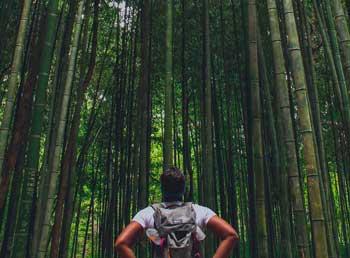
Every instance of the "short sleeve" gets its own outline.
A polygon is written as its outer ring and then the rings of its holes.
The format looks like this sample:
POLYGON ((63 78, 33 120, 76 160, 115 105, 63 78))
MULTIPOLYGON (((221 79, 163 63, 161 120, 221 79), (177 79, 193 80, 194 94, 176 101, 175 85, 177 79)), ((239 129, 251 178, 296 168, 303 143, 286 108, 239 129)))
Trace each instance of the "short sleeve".
POLYGON ((202 228, 206 227, 206 226, 208 222, 212 217, 216 216, 216 213, 209 208, 200 205, 194 204, 193 205, 194 209, 196 213, 196 224, 202 228))
POLYGON ((150 207, 148 207, 140 211, 133 217, 132 221, 134 221, 138 223, 145 229, 153 227, 154 221, 153 216, 154 210, 150 207))

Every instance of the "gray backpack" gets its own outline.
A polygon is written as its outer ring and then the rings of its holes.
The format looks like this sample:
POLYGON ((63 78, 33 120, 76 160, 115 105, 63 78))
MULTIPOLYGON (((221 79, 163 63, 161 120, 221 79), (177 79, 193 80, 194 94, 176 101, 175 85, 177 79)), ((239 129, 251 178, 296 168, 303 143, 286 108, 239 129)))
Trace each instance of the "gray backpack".
POLYGON ((155 204, 151 206, 154 210, 154 228, 147 229, 146 233, 153 243, 153 247, 154 257, 159 258, 183 258, 200 257, 199 246, 199 242, 205 238, 203 231, 196 225, 196 214, 193 208, 192 203, 188 202, 185 203, 181 202, 174 202, 172 203, 165 203, 155 204))

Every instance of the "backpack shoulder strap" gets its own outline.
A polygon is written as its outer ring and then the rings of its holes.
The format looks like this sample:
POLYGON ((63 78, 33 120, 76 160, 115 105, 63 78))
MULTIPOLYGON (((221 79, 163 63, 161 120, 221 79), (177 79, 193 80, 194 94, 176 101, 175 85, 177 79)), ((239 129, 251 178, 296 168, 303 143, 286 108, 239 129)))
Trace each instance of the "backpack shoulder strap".
POLYGON ((155 211, 158 209, 162 208, 166 208, 165 207, 162 203, 155 203, 149 206, 155 211))
POLYGON ((184 204, 182 205, 187 206, 192 206, 193 203, 191 202, 184 202, 184 204))

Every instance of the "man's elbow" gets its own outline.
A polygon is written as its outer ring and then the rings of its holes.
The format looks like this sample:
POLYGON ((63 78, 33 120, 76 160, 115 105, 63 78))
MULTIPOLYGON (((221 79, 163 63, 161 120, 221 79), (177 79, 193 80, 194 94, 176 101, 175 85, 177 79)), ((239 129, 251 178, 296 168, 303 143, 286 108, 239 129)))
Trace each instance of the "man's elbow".
POLYGON ((125 251, 126 248, 128 248, 128 246, 126 242, 122 239, 119 238, 115 241, 114 248, 117 253, 123 253, 121 252, 125 251))
POLYGON ((240 239, 239 240, 239 236, 237 232, 235 232, 233 237, 236 244, 237 243, 238 243, 240 239))
POLYGON ((234 232, 230 232, 227 236, 226 238, 230 243, 232 247, 235 247, 239 241, 239 237, 236 231, 232 231, 234 232))

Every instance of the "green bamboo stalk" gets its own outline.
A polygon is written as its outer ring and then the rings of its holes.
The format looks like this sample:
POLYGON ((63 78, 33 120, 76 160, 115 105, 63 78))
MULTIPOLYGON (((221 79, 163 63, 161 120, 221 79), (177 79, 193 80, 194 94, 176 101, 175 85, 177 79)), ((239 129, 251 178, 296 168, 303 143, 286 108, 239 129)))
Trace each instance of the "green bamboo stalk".
POLYGON ((34 251, 34 257, 44 258, 46 253, 46 248, 49 240, 50 220, 57 189, 57 185, 60 163, 60 157, 62 152, 64 136, 66 124, 66 119, 74 75, 79 42, 82 23, 82 17, 85 0, 81 0, 79 3, 76 19, 75 31, 74 34, 71 49, 71 53, 68 66, 67 77, 65 83, 62 103, 61 104, 61 111, 58 126, 57 135, 55 141, 55 147, 52 161, 49 161, 48 170, 50 177, 49 184, 45 187, 46 191, 45 196, 43 203, 44 204, 43 211, 43 218, 41 218, 40 235, 39 233, 40 239, 38 249, 34 251))
MULTIPOLYGON (((326 229, 328 244, 329 257, 336 257, 332 223, 330 220, 330 203, 332 199, 330 195, 328 171, 326 164, 324 143, 320 113, 320 107, 318 90, 316 77, 311 46, 311 30, 309 25, 306 21, 305 7, 303 3, 297 0, 301 30, 300 35, 304 35, 301 39, 302 54, 305 55, 304 61, 305 61, 306 76, 310 103, 310 108, 312 116, 312 125, 314 129, 315 148, 317 153, 316 158, 321 177, 320 184, 321 194, 323 205, 325 209, 324 213, 326 224, 326 229)), ((318 16, 315 8, 316 17, 318 16)), ((322 21, 319 18, 318 21, 322 21)), ((312 2, 315 3, 315 0, 312 2)))
MULTIPOLYGON (((267 71, 266 62, 264 51, 258 51, 259 65, 263 95, 263 121, 265 122, 262 126, 262 131, 266 133, 264 141, 263 141, 267 149, 264 153, 271 153, 271 161, 265 160, 265 168, 271 170, 265 174, 266 180, 266 189, 267 195, 266 199, 267 217, 267 222, 269 230, 269 246, 272 256, 276 256, 277 251, 281 251, 281 257, 292 258, 291 223, 282 223, 280 240, 275 233, 279 227, 279 222, 290 216, 290 209, 288 189, 288 176, 286 172, 286 169, 281 167, 281 163, 283 156, 280 154, 284 153, 284 149, 278 147, 278 137, 275 120, 276 118, 273 111, 271 94, 270 90, 271 84, 267 71), (274 205, 273 195, 278 193, 280 197, 278 198, 279 202, 274 205), (274 212, 275 206, 277 209, 279 205, 280 214, 274 212)), ((258 49, 261 50, 263 49, 261 33, 262 32, 258 31, 258 49)))
POLYGON ((21 210, 18 227, 15 235, 16 241, 14 250, 17 257, 24 257, 26 250, 26 243, 29 230, 32 202, 35 184, 35 179, 38 170, 41 133, 43 125, 45 107, 46 103, 46 90, 48 83, 52 60, 52 54, 56 37, 56 30, 58 18, 58 0, 50 0, 48 4, 45 38, 44 43, 44 47, 41 54, 40 60, 38 84, 36 91, 32 122, 32 126, 27 154, 27 162, 24 175, 23 190, 21 204, 21 210))
MULTIPOLYGON (((331 44, 327 33, 326 32, 325 26, 325 22, 322 15, 320 11, 320 6, 319 8, 320 1, 318 0, 313 0, 313 4, 315 12, 319 27, 319 30, 323 41, 326 54, 329 63, 328 64, 330 67, 330 71, 333 78, 333 82, 335 87, 335 92, 339 103, 339 107, 342 113, 344 110, 342 96, 340 88, 340 83, 345 83, 345 80, 339 80, 339 77, 337 73, 337 70, 335 62, 335 57, 336 53, 333 55, 331 44)), ((329 35, 332 35, 331 30, 330 31, 329 35)), ((342 72, 343 76, 345 75, 342 72)))
MULTIPOLYGON (((202 0, 202 13, 203 17, 202 21, 203 33, 203 47, 202 78, 201 97, 202 119, 201 127, 202 149, 202 161, 201 174, 202 180, 200 181, 202 193, 202 199, 206 205, 212 209, 216 210, 216 197, 214 183, 215 185, 214 173, 213 135, 213 128, 212 99, 211 76, 211 62, 210 39, 209 4, 209 0, 202 0)), ((204 256, 210 257, 214 253, 213 236, 209 234, 205 249, 204 256)))
MULTIPOLYGON (((288 186, 288 170, 286 166, 286 147, 283 141, 284 130, 282 128, 282 121, 280 104, 280 100, 277 100, 276 108, 278 111, 277 116, 273 113, 271 89, 272 85, 268 79, 265 57, 263 51, 259 51, 260 66, 262 71, 263 79, 263 88, 267 121, 268 126, 266 125, 269 134, 271 150, 273 157, 271 168, 274 173, 270 174, 276 179, 272 179, 275 183, 276 189, 274 191, 280 195, 279 202, 281 226, 280 225, 281 239, 280 246, 281 256, 287 258, 292 258, 291 224, 282 222, 285 218, 289 217, 291 213, 290 208, 288 186)), ((275 27, 271 29, 272 37, 275 37, 274 33, 276 33, 276 24, 273 24, 269 27, 275 27)), ((262 49, 261 38, 259 36, 258 43, 259 49, 262 49)), ((278 84, 276 88, 278 87, 277 91, 282 89, 281 85, 278 84)), ((284 68, 284 64, 282 62, 280 70, 284 68)), ((278 78, 276 74, 276 83, 279 83, 278 78)), ((271 7, 269 2, 268 0, 268 7, 271 7)), ((274 44, 273 47, 277 47, 279 46, 274 44)), ((273 18, 270 22, 274 22, 273 18)), ((280 44, 279 40, 276 44, 280 44)), ((274 10, 273 8, 268 11, 274 10)), ((270 18, 273 15, 269 15, 270 18)), ((283 83, 286 83, 285 79, 283 83)))
POLYGON ((258 53, 258 33, 256 0, 248 0, 248 39, 249 61, 249 83, 250 91, 251 119, 250 126, 251 124, 251 139, 252 141, 251 150, 253 166, 254 180, 255 185, 254 187, 256 216, 257 252, 257 257, 262 258, 269 258, 268 241, 266 218, 265 180, 264 173, 263 150, 262 127, 262 119, 261 102, 259 76, 258 53))
MULTIPOLYGON (((336 89, 335 93, 338 100, 343 117, 345 125, 347 126, 348 130, 350 130, 350 110, 349 91, 348 93, 346 82, 344 70, 342 63, 337 35, 335 22, 332 15, 332 11, 330 2, 325 0, 322 2, 325 10, 329 39, 329 44, 324 38, 324 42, 327 56, 330 62, 331 55, 334 59, 334 63, 336 71, 338 76, 339 82, 339 87, 335 84, 336 89)), ((320 5, 320 1, 318 0, 314 5, 320 5)), ((331 67, 331 71, 333 75, 332 63, 330 63, 331 67)), ((323 25, 319 23, 320 27, 323 25)), ((326 35, 322 37, 325 38, 326 35)))
POLYGON ((335 0, 331 1, 336 28, 339 38, 339 44, 342 51, 343 57, 343 66, 346 74, 347 80, 350 80, 350 35, 349 31, 347 18, 341 1, 339 0, 335 0))
MULTIPOLYGON (((138 104, 138 111, 140 120, 139 124, 140 128, 138 130, 140 134, 138 137, 140 146, 139 151, 139 168, 141 189, 139 203, 140 207, 144 207, 148 204, 147 187, 147 140, 148 136, 147 127, 147 119, 149 111, 149 103, 150 85, 149 81, 150 71, 150 54, 151 16, 151 6, 149 0, 144 0, 143 2, 141 14, 141 33, 142 37, 141 50, 141 75, 138 93, 138 97, 140 101, 138 104)), ((165 134, 164 142, 168 142, 164 146, 164 166, 166 167, 172 164, 172 138, 171 134, 172 128, 172 124, 167 124, 166 122, 165 129, 170 135, 165 134)), ((170 94, 172 82, 171 84, 172 61, 168 59, 172 57, 172 32, 168 30, 167 40, 169 40, 170 47, 167 51, 167 63, 166 68, 171 70, 166 70, 166 80, 168 83, 166 87, 170 86, 170 94)), ((171 111, 168 110, 166 115, 170 122, 172 123, 171 111)), ((168 9, 172 9, 172 1, 169 0, 168 6, 168 9)), ((168 15, 172 16, 172 10, 168 10, 168 15)), ((170 28, 172 28, 171 21, 167 20, 170 22, 170 28)), ((168 92, 168 87, 165 92, 168 92)), ((171 93, 170 98, 171 100, 171 93)))
MULTIPOLYGON (((338 242, 338 255, 342 257, 341 253, 340 242, 346 246, 348 246, 346 228, 344 228, 344 205, 337 206, 336 203, 344 203, 343 197, 346 195, 342 191, 342 180, 340 175, 343 175, 343 168, 339 161, 339 148, 338 143, 341 137, 338 137, 336 131, 335 120, 334 116, 336 112, 333 95, 331 90, 330 83, 327 83, 326 91, 327 95, 326 102, 329 106, 328 118, 331 123, 330 126, 331 133, 330 137, 332 140, 332 146, 333 144, 332 153, 334 159, 336 171, 334 175, 334 180, 332 185, 336 189, 333 189, 334 192, 333 215, 335 219, 334 223, 336 224, 335 229, 337 233, 334 237, 338 242)), ((345 248, 345 257, 349 257, 349 252, 347 252, 349 248, 345 248)))
MULTIPOLYGON (((311 84, 309 89, 313 91, 314 104, 312 104, 314 107, 314 115, 313 119, 315 130, 315 137, 317 144, 317 149, 319 156, 319 160, 321 172, 321 179, 322 177, 321 186, 325 190, 321 192, 323 195, 323 202, 325 207, 326 229, 328 237, 328 248, 330 257, 337 257, 337 245, 338 241, 335 240, 338 234, 336 233, 335 228, 333 224, 335 222, 332 216, 333 204, 334 197, 331 188, 331 181, 329 173, 326 162, 326 151, 324 143, 324 139, 322 131, 322 126, 320 112, 320 108, 318 88, 315 84, 311 84)), ((327 58, 330 62, 331 68, 332 73, 333 73, 335 90, 338 91, 339 89, 339 81, 337 75, 333 57, 331 54, 331 50, 328 36, 326 33, 324 25, 324 21, 320 11, 316 0, 313 0, 313 4, 317 21, 318 21, 320 33, 326 49, 327 58)), ((310 30, 308 27, 307 31, 308 39, 308 51, 309 61, 312 71, 313 77, 313 81, 315 81, 315 72, 311 50, 310 34, 310 30)))
POLYGON ((290 59, 291 69, 295 87, 296 102, 298 109, 300 131, 302 136, 303 149, 303 153, 307 176, 307 182, 308 194, 313 241, 315 257, 320 258, 328 258, 327 238, 321 197, 319 173, 317 169, 316 151, 313 136, 313 130, 311 122, 311 115, 306 84, 305 71, 301 53, 294 12, 292 0, 283 0, 284 15, 286 26, 286 30, 288 37, 288 44, 290 59))
POLYGON ((26 37, 26 33, 32 4, 32 0, 24 0, 19 25, 16 42, 16 46, 14 50, 12 63, 9 78, 6 97, 6 103, 4 108, 3 117, 1 122, 0 131, 0 174, 2 174, 2 166, 4 159, 5 152, 7 145, 11 122, 13 116, 13 112, 16 94, 18 85, 21 80, 22 56, 23 58, 24 46, 26 37))
MULTIPOLYGON (((56 123, 59 116, 59 106, 62 100, 63 94, 63 87, 59 87, 59 82, 62 76, 66 70, 62 73, 62 66, 66 64, 65 60, 66 54, 61 54, 66 52, 67 45, 70 45, 70 40, 64 40, 71 37, 65 34, 65 30, 73 31, 74 19, 76 12, 77 1, 75 0, 70 5, 69 11, 67 19, 60 18, 60 27, 58 30, 58 35, 65 35, 63 36, 58 38, 56 50, 56 60, 55 73, 53 77, 51 96, 48 119, 48 125, 46 131, 44 155, 42 159, 43 163, 40 170, 41 178, 37 192, 42 193, 43 191, 43 187, 47 186, 49 178, 47 172, 48 160, 51 160, 54 148, 54 141, 57 131, 56 123)), ((32 255, 33 250, 37 250, 39 238, 38 234, 40 225, 40 219, 34 219, 33 228, 31 234, 32 239, 30 251, 32 255)), ((35 218, 42 218, 42 195, 39 195, 36 201, 35 218)), ((61 14, 62 16, 64 11, 63 9, 61 14)))
POLYGON ((193 172, 191 159, 190 146, 190 142, 189 131, 190 133, 189 124, 189 98, 188 94, 189 90, 188 83, 188 76, 186 72, 187 65, 186 62, 187 41, 186 32, 187 5, 185 0, 181 0, 181 5, 182 16, 181 21, 182 36, 181 53, 181 73, 182 95, 182 123, 183 153, 183 163, 184 173, 189 180, 188 186, 186 192, 186 199, 193 201, 193 172))
POLYGON ((172 117, 173 109, 172 97, 173 77, 172 73, 173 69, 173 62, 172 57, 173 53, 172 48, 173 50, 173 20, 173 0, 167 0, 166 3, 166 45, 165 49, 166 53, 165 64, 165 105, 164 138, 164 168, 170 167, 173 163, 173 134, 172 136, 173 128, 173 121, 172 117))
POLYGON ((60 185, 56 203, 54 224, 52 228, 51 237, 51 245, 50 258, 56 258, 59 254, 59 241, 62 227, 63 209, 65 200, 67 197, 69 182, 69 175, 75 176, 74 175, 76 171, 74 167, 76 160, 76 152, 77 138, 81 119, 81 110, 83 106, 86 92, 90 83, 95 70, 98 39, 97 37, 98 33, 98 28, 99 0, 94 0, 94 10, 92 30, 91 45, 91 49, 90 60, 88 65, 88 69, 81 84, 78 86, 78 93, 76 96, 75 109, 73 114, 66 148, 62 160, 62 165, 60 179, 60 185))

